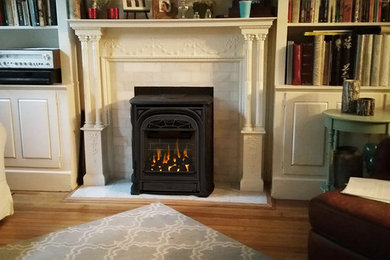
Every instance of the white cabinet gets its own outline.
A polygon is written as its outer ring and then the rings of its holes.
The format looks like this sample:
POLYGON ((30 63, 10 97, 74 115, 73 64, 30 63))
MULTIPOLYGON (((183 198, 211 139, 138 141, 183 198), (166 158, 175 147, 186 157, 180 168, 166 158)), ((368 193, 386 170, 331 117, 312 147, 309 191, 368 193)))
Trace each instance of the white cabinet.
POLYGON ((60 154, 59 131, 59 124, 56 91, 30 90, 0 90, 0 108, 2 112, 0 116, 0 120, 6 129, 7 135, 7 140, 5 152, 5 162, 6 166, 21 167, 61 168, 60 154))
MULTIPOLYGON (((286 55, 287 40, 302 40, 304 32, 316 30, 352 30, 357 28, 367 30, 390 24, 390 23, 288 23, 288 1, 278 1, 278 14, 275 47, 275 56, 274 101, 272 105, 274 112, 272 134, 272 187, 271 194, 273 198, 288 199, 310 199, 321 192, 320 185, 327 178, 325 169, 327 133, 323 124, 322 112, 327 109, 341 108, 341 86, 285 85, 286 55)), ((376 101, 376 109, 389 109, 389 97, 390 89, 385 87, 372 87, 362 86, 360 97, 373 97, 376 101)))

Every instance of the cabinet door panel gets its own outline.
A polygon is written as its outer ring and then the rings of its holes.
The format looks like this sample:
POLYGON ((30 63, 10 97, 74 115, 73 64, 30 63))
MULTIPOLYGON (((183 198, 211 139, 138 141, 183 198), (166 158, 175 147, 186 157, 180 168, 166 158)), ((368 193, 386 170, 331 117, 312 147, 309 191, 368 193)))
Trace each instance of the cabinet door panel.
POLYGON ((5 165, 8 167, 31 167, 57 168, 61 167, 61 156, 59 140, 60 140, 57 101, 57 96, 55 91, 28 90, 22 91, 5 90, 0 92, 3 97, 2 100, 8 100, 8 102, 3 103, 1 108, 5 108, 6 113, 1 113, 0 121, 4 124, 9 125, 7 130, 8 134, 13 140, 14 146, 10 148, 9 155, 5 159, 5 165))
POLYGON ((336 93, 308 93, 295 92, 291 93, 285 93, 284 98, 283 120, 282 123, 284 130, 281 132, 283 136, 283 147, 280 148, 283 154, 282 175, 319 176, 325 176, 325 155, 326 136, 325 128, 323 124, 322 112, 327 109, 335 108, 340 98, 340 94, 336 93))
POLYGON ((13 120, 12 109, 11 99, 2 98, 1 100, 0 98, 0 121, 3 125, 6 130, 7 135, 7 139, 5 149, 5 158, 16 158, 15 140, 15 136, 13 120))
POLYGON ((52 156, 51 151, 50 132, 49 117, 48 104, 48 100, 24 99, 19 99, 18 102, 21 140, 22 156, 24 159, 31 158, 50 159, 52 156))
POLYGON ((327 109, 328 104, 325 102, 297 102, 293 104, 292 141, 291 165, 322 166, 324 163, 324 142, 325 130, 322 121, 321 113, 327 109))

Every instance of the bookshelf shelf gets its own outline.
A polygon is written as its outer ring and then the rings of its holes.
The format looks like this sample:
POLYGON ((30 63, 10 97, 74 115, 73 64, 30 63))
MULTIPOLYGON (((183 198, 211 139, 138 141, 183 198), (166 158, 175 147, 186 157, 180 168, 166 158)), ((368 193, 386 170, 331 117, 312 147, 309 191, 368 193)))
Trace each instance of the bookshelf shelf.
POLYGON ((34 30, 39 31, 43 30, 56 31, 58 30, 58 26, 0 26, 0 30, 5 30, 3 31, 12 30, 34 30))
POLYGON ((344 22, 341 22, 337 23, 287 23, 287 27, 361 27, 373 27, 390 26, 390 22, 348 22, 342 23, 344 22))

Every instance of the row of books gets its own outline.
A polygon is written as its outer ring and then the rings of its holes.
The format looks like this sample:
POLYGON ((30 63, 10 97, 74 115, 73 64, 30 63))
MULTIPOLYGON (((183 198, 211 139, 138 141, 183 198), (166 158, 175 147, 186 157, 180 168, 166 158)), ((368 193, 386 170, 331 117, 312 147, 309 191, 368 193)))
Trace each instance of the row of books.
POLYGON ((390 0, 289 0, 288 18, 288 22, 293 23, 317 23, 328 22, 332 23, 343 22, 390 22, 390 0))
POLYGON ((309 41, 301 42, 288 41, 287 48, 286 79, 286 85, 311 85, 338 86, 342 85, 345 79, 355 79, 360 80, 362 86, 380 86, 385 87, 390 86, 390 34, 357 34, 347 31, 315 31, 304 34, 311 36, 309 41))
POLYGON ((0 0, 0 25, 5 26, 52 26, 57 25, 57 21, 56 2, 55 0, 0 0))

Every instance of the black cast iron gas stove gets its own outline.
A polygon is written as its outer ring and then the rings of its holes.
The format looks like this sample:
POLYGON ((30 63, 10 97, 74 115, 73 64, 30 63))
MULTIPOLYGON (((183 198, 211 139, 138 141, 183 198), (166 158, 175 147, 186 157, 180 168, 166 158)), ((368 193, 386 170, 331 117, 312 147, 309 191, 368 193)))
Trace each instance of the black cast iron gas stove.
POLYGON ((135 97, 130 100, 131 106, 133 169, 131 194, 149 193, 168 194, 191 194, 203 197, 207 196, 214 190, 213 171, 213 87, 135 87, 135 97))

